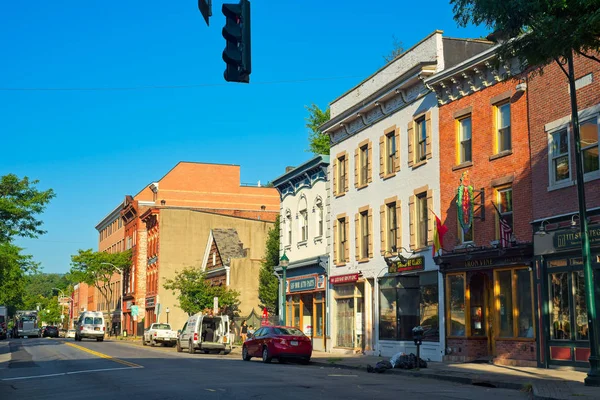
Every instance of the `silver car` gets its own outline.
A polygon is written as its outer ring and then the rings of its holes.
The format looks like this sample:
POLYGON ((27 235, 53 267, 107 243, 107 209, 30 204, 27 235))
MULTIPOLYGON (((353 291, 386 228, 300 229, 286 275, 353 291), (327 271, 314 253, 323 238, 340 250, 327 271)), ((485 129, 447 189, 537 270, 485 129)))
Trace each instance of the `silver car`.
POLYGON ((75 325, 75 340, 80 341, 84 338, 96 339, 98 341, 103 341, 104 339, 106 327, 105 326, 103 314, 100 312, 83 312, 79 318, 75 325))

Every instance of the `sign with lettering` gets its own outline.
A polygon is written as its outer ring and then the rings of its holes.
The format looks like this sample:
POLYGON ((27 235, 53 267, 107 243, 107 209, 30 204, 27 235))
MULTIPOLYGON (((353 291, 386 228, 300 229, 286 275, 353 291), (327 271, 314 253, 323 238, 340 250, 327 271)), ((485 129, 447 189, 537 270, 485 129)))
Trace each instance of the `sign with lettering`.
POLYGON ((131 308, 131 314, 134 318, 135 317, 138 315, 139 311, 139 307, 136 305, 132 305, 131 308))
POLYGON ((146 308, 151 308, 155 306, 155 297, 150 297, 146 298, 146 308))
POLYGON ((308 276, 290 279, 289 282, 289 292, 294 292, 307 291, 316 289, 317 283, 317 276, 316 275, 312 276, 308 276))
MULTIPOLYGON (((559 249, 574 248, 581 247, 581 235, 580 231, 576 230, 569 230, 555 233, 554 238, 554 248, 559 249)), ((590 243, 590 245, 600 245, 600 225, 596 225, 592 227, 588 227, 588 231, 590 243)))
POLYGON ((515 256, 511 257, 491 258, 485 258, 466 260, 464 263, 465 267, 470 268, 500 267, 501 266, 521 264, 527 264, 530 260, 524 257, 520 256, 515 256))
POLYGON ((330 283, 335 285, 336 284, 352 283, 358 281, 359 277, 359 273, 354 273, 356 274, 349 274, 330 277, 329 280, 330 283))
POLYGON ((388 273, 395 273, 411 271, 420 270, 424 270, 424 259, 423 255, 418 257, 406 259, 406 263, 402 263, 399 261, 393 263, 392 265, 388 266, 388 273))

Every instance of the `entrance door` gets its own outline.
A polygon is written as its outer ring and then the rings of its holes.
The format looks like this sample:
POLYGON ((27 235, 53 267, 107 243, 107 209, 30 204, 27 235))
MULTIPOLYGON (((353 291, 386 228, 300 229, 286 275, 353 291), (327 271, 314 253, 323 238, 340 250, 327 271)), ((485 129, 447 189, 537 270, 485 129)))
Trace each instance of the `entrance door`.
POLYGON ((487 342, 488 356, 494 356, 495 352, 495 348, 493 328, 493 289, 491 283, 491 279, 484 273, 474 273, 471 277, 469 282, 470 302, 470 331, 472 337, 486 338, 487 342))

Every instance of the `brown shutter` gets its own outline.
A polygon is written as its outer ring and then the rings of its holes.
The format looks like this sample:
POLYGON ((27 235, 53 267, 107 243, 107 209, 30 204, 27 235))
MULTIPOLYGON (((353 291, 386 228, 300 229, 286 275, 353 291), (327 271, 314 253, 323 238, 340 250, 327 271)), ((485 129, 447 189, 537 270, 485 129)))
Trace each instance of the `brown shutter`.
POLYGON ((372 208, 369 208, 368 213, 368 225, 369 223, 368 230, 369 237, 368 246, 368 254, 369 258, 373 258, 373 212, 372 208))
POLYGON ((344 159, 345 167, 346 175, 345 173, 344 191, 345 193, 349 191, 349 157, 347 153, 345 153, 344 159))
POLYGON ((408 125, 407 133, 408 139, 408 167, 412 167, 414 163, 414 155, 413 151, 414 145, 414 131, 413 129, 414 121, 410 121, 408 125))
POLYGON ((386 217, 385 213, 386 209, 386 205, 384 204, 380 206, 380 239, 381 247, 380 249, 381 255, 384 255, 386 250, 386 217))
POLYGON ((347 216, 345 219, 345 228, 344 226, 346 239, 345 246, 345 262, 349 262, 350 261, 349 248, 349 243, 350 241, 348 240, 349 236, 349 219, 347 216))
POLYGON ((397 236, 396 243, 396 247, 399 251, 402 246, 402 220, 401 207, 401 203, 398 199, 396 202, 396 218, 397 228, 396 226, 397 231, 396 232, 397 236))
POLYGON ((434 220, 433 213, 430 211, 433 210, 433 191, 434 190, 430 189, 427 192, 427 198, 428 216, 427 239, 427 244, 432 246, 433 242, 433 232, 434 220))
POLYGON ((409 198, 409 219, 410 241, 410 247, 411 251, 416 249, 416 245, 415 216, 415 197, 416 196, 412 195, 409 198))
POLYGON ((360 259, 360 230, 359 217, 360 217, 359 213, 356 213, 355 216, 355 259, 358 260, 360 259))
POLYGON ((333 163, 332 173, 333 195, 336 196, 337 196, 337 168, 338 170, 337 162, 338 162, 337 158, 334 158, 333 163))
POLYGON ((431 125, 432 127, 431 120, 431 111, 427 111, 425 118, 426 128, 426 158, 428 159, 432 158, 432 138, 431 125))
POLYGON ((380 155, 379 159, 380 163, 380 167, 379 176, 382 177, 385 175, 384 163, 385 151, 385 135, 380 136, 379 145, 379 155, 380 155))
POLYGON ((372 143, 373 142, 369 141, 368 146, 368 175, 367 180, 369 183, 372 182, 372 170, 373 158, 372 143))
POLYGON ((359 186, 359 152, 360 148, 356 148, 358 149, 355 149, 354 160, 354 186, 357 187, 359 186))
POLYGON ((395 172, 399 172, 400 170, 400 158, 401 148, 402 148, 400 144, 400 129, 396 128, 394 133, 395 137, 396 144, 396 148, 395 161, 394 159, 395 165, 395 172))
POLYGON ((338 258, 337 253, 339 237, 337 229, 338 227, 338 222, 336 218, 333 223, 333 261, 334 265, 338 263, 338 258))

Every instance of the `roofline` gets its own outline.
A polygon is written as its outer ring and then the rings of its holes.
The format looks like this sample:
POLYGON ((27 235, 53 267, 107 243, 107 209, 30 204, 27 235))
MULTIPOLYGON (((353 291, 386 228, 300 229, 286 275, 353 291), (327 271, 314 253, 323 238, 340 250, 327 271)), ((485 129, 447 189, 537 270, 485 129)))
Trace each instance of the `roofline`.
MULTIPOLYGON (((223 217, 239 219, 259 222, 263 222, 271 224, 274 224, 274 222, 268 221, 266 220, 244 217, 229 215, 206 211, 202 209, 197 208, 183 207, 156 206, 149 209, 157 209, 162 210, 169 209, 167 210, 188 211, 197 212, 206 214, 222 216, 223 217)), ((239 210, 242 211, 252 211, 256 212, 265 213, 279 214, 281 211, 245 210, 239 210)), ((230 210, 236 210, 235 208, 230 210)))
POLYGON ((314 168, 321 165, 326 165, 326 166, 330 164, 330 155, 318 155, 301 164, 293 169, 283 174, 276 178, 271 181, 271 182, 275 188, 277 186, 292 178, 291 177, 310 169, 314 168))
POLYGON ((100 227, 104 225, 108 225, 108 224, 112 218, 110 217, 114 214, 121 216, 120 215, 120 211, 123 207, 124 205, 124 201, 123 201, 121 202, 120 202, 118 206, 117 206, 100 221, 95 227, 96 230, 100 231, 100 227))
POLYGON ((498 50, 501 45, 497 44, 458 64, 448 69, 445 69, 439 72, 424 80, 424 83, 427 85, 435 84, 455 74, 468 69, 474 65, 485 61, 495 57, 497 54, 498 50))

